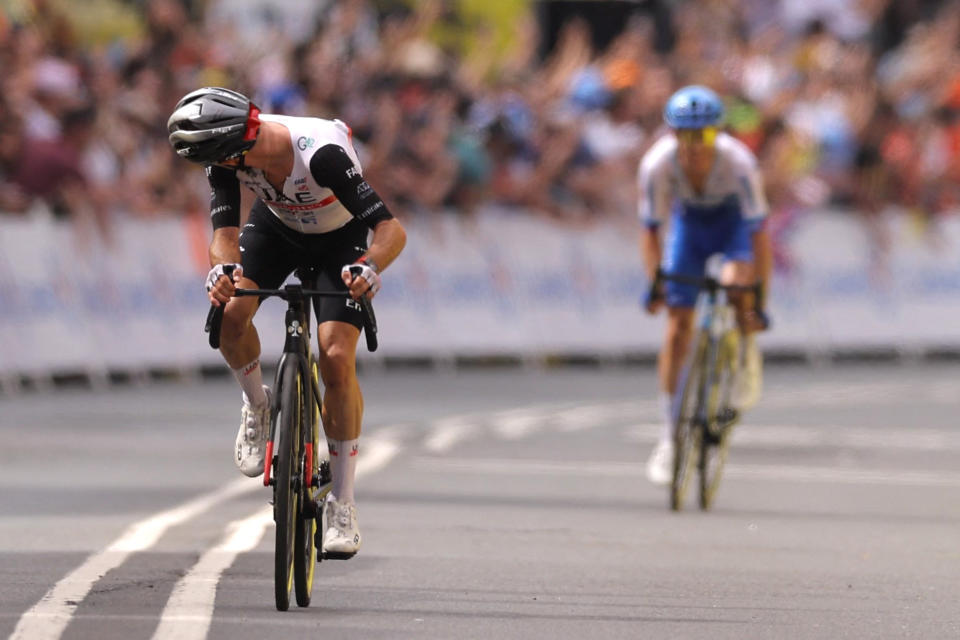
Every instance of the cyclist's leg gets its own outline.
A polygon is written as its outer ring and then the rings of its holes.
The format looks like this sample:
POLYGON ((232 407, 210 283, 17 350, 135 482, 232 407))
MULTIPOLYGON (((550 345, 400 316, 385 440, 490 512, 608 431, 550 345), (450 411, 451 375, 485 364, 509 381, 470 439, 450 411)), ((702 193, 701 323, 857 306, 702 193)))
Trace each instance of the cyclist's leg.
MULTIPOLYGON (((351 555, 357 551, 361 543, 355 503, 354 485, 362 421, 363 400, 356 374, 356 349, 363 321, 359 305, 351 299, 332 298, 321 301, 318 311, 319 370, 325 389, 321 414, 329 450, 332 486, 325 509, 327 521, 324 536, 324 550, 328 553, 351 555)), ((347 291, 339 274, 342 266, 356 261, 365 252, 367 229, 362 223, 351 223, 326 238, 328 249, 318 277, 318 287, 347 291)))
MULTIPOLYGON (((673 401, 677 388, 678 380, 688 352, 693 330, 694 307, 698 291, 695 287, 667 281, 665 288, 668 316, 664 342, 658 357, 659 399, 661 410, 661 427, 657 443, 648 460, 646 470, 648 479, 657 484, 665 484, 669 482, 673 472, 673 447, 674 431, 673 401)), ((662 268, 667 273, 696 276, 703 273, 705 258, 699 250, 696 231, 679 216, 674 216, 665 244, 662 268)))
MULTIPOLYGON (((668 316, 665 338, 658 360, 658 367, 662 407, 664 414, 664 426, 661 433, 661 441, 672 441, 672 399, 677 390, 678 380, 687 355, 693 330, 694 312, 698 291, 697 287, 668 281, 665 285, 665 293, 668 316)), ((664 251, 662 267, 666 273, 696 277, 704 274, 707 260, 710 254, 704 247, 709 247, 709 229, 674 215, 664 251)))
MULTIPOLYGON (((263 203, 257 199, 239 236, 241 259, 244 275, 237 284, 241 288, 274 288, 279 286, 292 271, 295 264, 293 258, 297 248, 278 230, 279 224, 263 203)), ((261 348, 258 332, 252 321, 260 302, 253 297, 232 298, 225 307, 221 331, 221 352, 229 366, 233 369, 247 398, 256 406, 265 403, 259 360, 261 348)))
MULTIPOLYGON (((243 392, 243 405, 241 413, 241 424, 235 441, 234 460, 244 474, 253 477, 262 474, 265 440, 269 429, 270 399, 270 388, 264 384, 260 360, 261 347, 258 333, 252 322, 260 301, 252 297, 232 298, 225 307, 221 330, 221 352, 237 378, 243 392)), ((239 237, 244 275, 237 285, 242 288, 274 288, 280 285, 293 268, 292 257, 295 249, 271 224, 273 217, 261 202, 257 200, 239 237)))
POLYGON ((329 450, 332 485, 326 506, 326 528, 323 539, 324 550, 328 553, 343 554, 348 557, 358 550, 361 543, 354 492, 354 483, 358 458, 363 406, 363 401, 356 375, 355 353, 360 330, 351 324, 338 321, 328 321, 320 324, 318 332, 320 347, 319 367, 325 390, 321 414, 329 450))
MULTIPOLYGON (((740 331, 740 360, 731 401, 737 409, 745 409, 754 405, 758 400, 761 388, 762 370, 762 360, 754 335, 757 329, 753 311, 755 302, 754 294, 746 292, 731 292, 728 298, 735 309, 738 327, 740 331)), ((750 227, 739 218, 731 226, 728 242, 724 250, 725 261, 721 274, 721 281, 725 284, 748 286, 753 285, 757 280, 750 227)))

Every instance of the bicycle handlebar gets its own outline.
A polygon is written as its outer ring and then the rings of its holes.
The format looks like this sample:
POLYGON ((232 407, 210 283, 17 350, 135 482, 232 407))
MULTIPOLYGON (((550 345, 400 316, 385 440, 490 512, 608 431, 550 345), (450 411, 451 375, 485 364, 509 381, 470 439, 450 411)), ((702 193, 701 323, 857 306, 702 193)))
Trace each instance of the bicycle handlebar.
MULTIPOLYGON (((326 297, 335 298, 351 298, 349 292, 341 291, 337 292, 331 291, 305 290, 297 288, 293 289, 288 288, 280 289, 236 289, 234 297, 254 296, 263 297, 277 297, 289 301, 292 295, 305 299, 326 297)), ((363 327, 368 352, 375 352, 378 346, 376 317, 371 302, 362 296, 357 302, 362 313, 363 327)), ((225 304, 217 306, 211 305, 206 321, 204 331, 209 334, 209 343, 212 348, 218 349, 220 345, 220 332, 225 304)))
POLYGON ((749 292, 754 293, 754 311, 764 320, 764 325, 768 325, 769 321, 764 311, 764 288, 762 282, 757 282, 749 285, 723 284, 716 278, 705 276, 694 276, 676 273, 666 273, 658 268, 654 280, 651 284, 651 290, 656 291, 662 282, 669 281, 696 287, 714 293, 720 290, 738 292, 749 292))
POLYGON ((748 285, 723 284, 716 278, 706 276, 702 277, 693 276, 682 274, 674 274, 658 271, 655 278, 654 285, 655 286, 664 281, 669 281, 692 286, 710 291, 716 291, 720 290, 761 293, 762 289, 762 283, 758 282, 748 285))

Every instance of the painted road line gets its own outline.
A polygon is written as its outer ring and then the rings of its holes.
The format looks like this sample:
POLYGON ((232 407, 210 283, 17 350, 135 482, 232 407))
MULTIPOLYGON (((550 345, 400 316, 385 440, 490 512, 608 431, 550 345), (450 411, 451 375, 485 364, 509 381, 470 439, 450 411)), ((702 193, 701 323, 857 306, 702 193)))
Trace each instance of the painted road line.
POLYGON ((223 486, 216 490, 197 497, 178 506, 134 523, 118 538, 103 550, 88 557, 86 561, 54 585, 36 604, 22 615, 9 640, 54 640, 60 637, 81 601, 86 597, 93 585, 109 571, 121 565, 130 554, 151 549, 168 529, 200 515, 220 503, 239 495, 251 492, 261 485, 249 479, 241 479, 223 486))
MULTIPOLYGON (((919 470, 887 469, 875 469, 773 465, 727 465, 725 475, 728 479, 770 481, 784 481, 798 483, 829 483, 833 484, 911 486, 922 487, 933 486, 960 487, 960 473, 919 470)), ((413 465, 422 470, 440 473, 494 474, 504 476, 567 476, 590 477, 644 477, 645 473, 642 462, 624 463, 582 461, 575 463, 525 459, 460 459, 419 457, 413 460, 413 465)))
POLYGON ((457 444, 467 439, 479 431, 478 425, 467 418, 456 416, 435 421, 431 425, 430 431, 424 442, 424 447, 432 453, 443 453, 449 450, 457 444))
MULTIPOLYGON (((838 449, 855 449, 905 451, 960 451, 960 433, 956 433, 920 427, 907 429, 877 429, 839 425, 827 426, 821 425, 777 425, 748 423, 737 427, 733 433, 732 448, 737 449, 807 447, 830 447, 838 449)), ((624 438, 633 442, 653 442, 657 439, 658 425, 648 423, 627 426, 624 431, 624 438)))
POLYGON ((154 640, 203 640, 207 635, 211 621, 217 585, 223 572, 232 565, 238 555, 256 548, 272 520, 272 506, 260 508, 247 518, 229 523, 225 537, 220 543, 204 553, 198 561, 174 587, 154 636, 154 640))
MULTIPOLYGON (((256 548, 260 543, 272 519, 272 508, 268 506, 257 510, 244 519, 233 522, 227 527, 223 542, 204 553, 199 560, 175 586, 161 615, 160 623, 152 640, 201 640, 206 637, 213 615, 217 588, 224 572, 230 568, 238 555, 256 548)), ((386 466, 402 450, 394 436, 396 432, 381 430, 363 442, 356 472, 357 478, 374 472, 386 466)))

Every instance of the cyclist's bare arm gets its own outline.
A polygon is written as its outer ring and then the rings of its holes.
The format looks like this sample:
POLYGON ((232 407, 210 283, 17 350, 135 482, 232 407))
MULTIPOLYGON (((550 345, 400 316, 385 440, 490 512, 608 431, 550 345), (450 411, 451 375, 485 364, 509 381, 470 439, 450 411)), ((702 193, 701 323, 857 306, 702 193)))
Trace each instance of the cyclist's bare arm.
POLYGON ((768 286, 771 278, 773 261, 772 256, 772 245, 769 233, 764 225, 752 235, 752 239, 755 267, 755 272, 757 280, 762 284, 764 291, 768 291, 768 286))
POLYGON ((366 254, 369 260, 375 263, 381 272, 394 261, 406 245, 406 231, 396 218, 380 221, 374 228, 372 240, 366 254))
POLYGON ((662 248, 660 240, 658 227, 654 226, 645 226, 641 232, 639 242, 641 254, 648 279, 652 281, 655 276, 662 259, 662 248))
MULTIPOLYGON (((639 242, 641 255, 645 266, 648 282, 653 283, 662 260, 662 247, 660 239, 658 225, 645 225, 640 234, 639 242)), ((645 305, 647 312, 655 314, 663 304, 663 298, 653 297, 648 294, 645 305)))

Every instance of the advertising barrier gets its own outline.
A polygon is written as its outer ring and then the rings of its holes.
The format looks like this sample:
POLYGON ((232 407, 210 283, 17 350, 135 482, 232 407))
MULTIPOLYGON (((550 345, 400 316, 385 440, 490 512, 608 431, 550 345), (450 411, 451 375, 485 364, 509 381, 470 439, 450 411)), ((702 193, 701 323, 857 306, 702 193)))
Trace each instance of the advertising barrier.
MULTIPOLYGON (((381 349, 372 356, 361 349, 360 358, 486 356, 540 357, 554 354, 608 357, 655 353, 662 337, 664 316, 648 317, 638 303, 647 286, 637 249, 637 225, 603 223, 575 228, 515 211, 491 210, 468 220, 450 212, 408 221, 408 248, 384 275, 384 286, 376 301, 381 349)), ((0 218, 0 375, 46 375, 65 372, 105 373, 119 371, 222 365, 220 355, 208 348, 202 329, 208 306, 203 286, 208 230, 196 222, 178 218, 119 221, 108 240, 54 220, 0 218)), ((775 328, 761 339, 765 348, 812 355, 852 349, 890 349, 914 352, 960 346, 960 324, 949 321, 960 313, 960 221, 946 218, 935 228, 919 228, 907 216, 890 214, 881 221, 880 234, 852 213, 820 212, 805 214, 777 236, 779 266, 769 299, 775 328)), ((277 356, 282 345, 282 302, 269 300, 256 318, 267 361, 277 356)))

